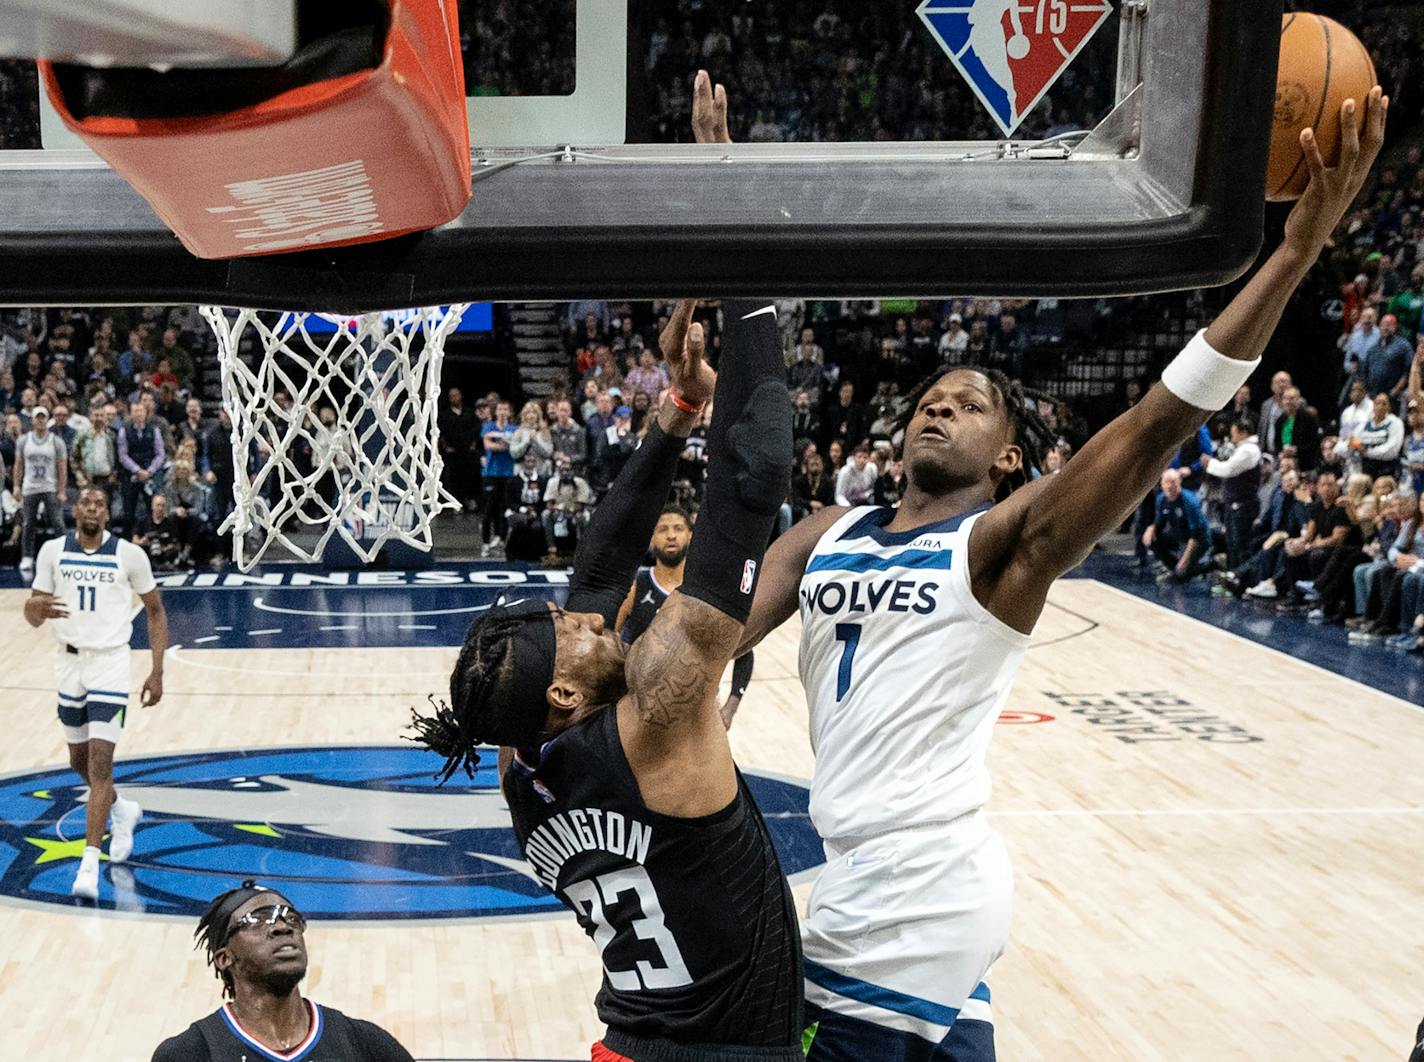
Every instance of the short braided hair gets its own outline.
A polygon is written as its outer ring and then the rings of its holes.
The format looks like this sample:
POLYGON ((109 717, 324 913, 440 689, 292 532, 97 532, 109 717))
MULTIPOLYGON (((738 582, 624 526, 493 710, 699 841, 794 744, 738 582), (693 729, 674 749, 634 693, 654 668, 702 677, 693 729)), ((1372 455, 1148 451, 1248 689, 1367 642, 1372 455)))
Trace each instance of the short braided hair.
POLYGON ((1000 370, 974 365, 962 365, 926 378, 911 394, 897 426, 901 433, 906 430, 921 401, 931 388, 947 375, 954 372, 973 372, 983 375, 995 390, 1010 420, 1012 438, 1021 451, 1022 459, 1019 469, 1005 477, 998 486, 995 501, 1001 501, 1016 490, 1032 481, 1036 472, 1041 472, 1048 453, 1057 445, 1057 437, 1037 408, 1040 401, 1056 403, 1057 399, 1043 392, 1024 388, 1020 382, 1011 380, 1000 370))

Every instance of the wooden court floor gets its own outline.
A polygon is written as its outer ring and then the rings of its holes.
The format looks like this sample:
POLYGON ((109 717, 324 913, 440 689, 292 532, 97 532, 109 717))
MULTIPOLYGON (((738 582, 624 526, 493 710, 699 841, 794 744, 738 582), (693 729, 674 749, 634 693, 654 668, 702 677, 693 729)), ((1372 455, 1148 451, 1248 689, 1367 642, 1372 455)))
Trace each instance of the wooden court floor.
MULTIPOLYGON (((1053 1060, 1403 1059, 1424 1006, 1424 873, 1424 714, 1409 705, 1097 583, 1081 579, 1058 585, 992 748, 994 823, 1007 839, 1016 868, 1014 942, 992 976, 1001 1060, 1053 1060)), ((594 950, 570 917, 478 923, 313 925, 308 995, 382 1024, 420 1058, 578 1059, 600 1031, 590 1004, 599 978, 594 950)), ((219 986, 191 946, 192 923, 0 903, 0 1057, 6 1060, 147 1059, 156 1043, 217 1006, 219 986)), ((411 704, 444 687, 453 649, 183 650, 168 666, 165 703, 147 712, 133 708, 120 757, 220 748, 393 742, 411 704)), ((19 614, 23 591, 0 591, 0 775, 64 763, 64 745, 54 716, 49 635, 29 629, 19 614)), ((758 674, 731 735, 740 763, 806 779, 812 770, 791 624, 758 652, 758 674)), ((134 654, 135 689, 145 673, 146 654, 134 654)))

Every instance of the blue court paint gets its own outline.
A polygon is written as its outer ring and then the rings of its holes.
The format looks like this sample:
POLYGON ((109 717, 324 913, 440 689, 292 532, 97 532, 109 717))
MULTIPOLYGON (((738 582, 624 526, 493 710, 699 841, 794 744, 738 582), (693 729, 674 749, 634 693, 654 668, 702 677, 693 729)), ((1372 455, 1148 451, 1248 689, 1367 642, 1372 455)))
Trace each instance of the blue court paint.
POLYGON ((1094 553, 1075 575, 1094 579, 1255 642, 1415 704, 1424 705, 1424 660, 1417 656, 1390 651, 1382 646, 1356 646, 1348 644, 1344 627, 1309 623, 1303 615, 1278 615, 1274 603, 1211 597, 1208 580, 1199 579, 1185 585, 1157 584, 1152 575, 1132 567, 1128 556, 1094 553))
MULTIPOLYGON (((442 761, 421 748, 395 745, 215 752, 122 760, 115 764, 115 782, 145 808, 129 863, 101 867, 99 907, 140 913, 197 917, 214 896, 250 876, 279 890, 314 920, 391 920, 538 916, 564 910, 527 867, 518 849, 497 781, 493 749, 470 781, 461 776, 442 788, 433 779, 442 761)), ((0 778, 0 896, 65 906, 84 905, 68 895, 83 847, 83 817, 74 813, 83 790, 78 778, 67 769, 53 768, 0 778)), ((748 771, 747 782, 764 812, 783 870, 793 876, 822 865, 824 852, 809 819, 806 785, 748 771)))

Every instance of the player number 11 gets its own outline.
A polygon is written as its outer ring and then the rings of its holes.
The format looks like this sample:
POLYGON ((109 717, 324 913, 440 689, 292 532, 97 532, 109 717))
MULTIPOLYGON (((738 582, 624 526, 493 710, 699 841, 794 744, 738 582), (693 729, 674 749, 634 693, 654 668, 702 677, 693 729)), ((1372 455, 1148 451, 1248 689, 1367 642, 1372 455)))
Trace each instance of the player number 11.
POLYGON ((78 586, 79 602, 79 611, 92 611, 96 610, 97 604, 97 587, 93 586, 78 586))

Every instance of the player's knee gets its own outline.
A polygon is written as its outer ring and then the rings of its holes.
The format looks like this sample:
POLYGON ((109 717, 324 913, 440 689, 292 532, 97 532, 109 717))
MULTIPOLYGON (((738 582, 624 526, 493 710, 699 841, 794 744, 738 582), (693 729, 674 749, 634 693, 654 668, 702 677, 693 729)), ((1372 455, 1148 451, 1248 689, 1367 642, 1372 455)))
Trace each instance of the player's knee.
POLYGON ((780 381, 767 381, 754 391, 743 414, 729 432, 728 439, 737 466, 736 489, 738 500, 749 512, 766 516, 775 515, 785 500, 790 471, 791 429, 792 410, 788 392, 780 381))

